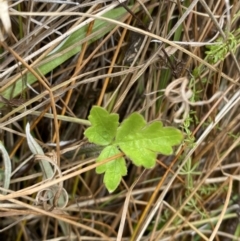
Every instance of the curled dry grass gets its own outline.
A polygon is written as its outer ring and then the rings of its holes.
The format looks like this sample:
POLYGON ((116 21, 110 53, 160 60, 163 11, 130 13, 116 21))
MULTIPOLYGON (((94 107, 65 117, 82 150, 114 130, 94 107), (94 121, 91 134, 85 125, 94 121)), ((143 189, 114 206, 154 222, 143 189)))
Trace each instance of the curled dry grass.
MULTIPOLYGON (((1 125, 1 139, 12 160, 12 174, 8 194, 0 195, 1 237, 6 240, 238 240, 239 186, 239 78, 240 74, 239 57, 240 34, 239 25, 240 1, 208 1, 207 6, 204 0, 184 1, 129 1, 128 5, 135 17, 125 10, 118 1, 86 1, 80 3, 49 1, 16 1, 8 3, 12 32, 10 34, 6 12, 0 12, 3 27, 1 31, 1 57, 0 88, 2 108, 1 125), (128 173, 115 193, 109 195, 102 183, 102 176, 95 174, 95 158, 80 154, 83 141, 83 132, 89 124, 87 117, 92 105, 102 105, 110 111, 119 113, 122 120, 132 112, 138 111, 149 121, 160 119, 167 125, 173 125, 185 132, 185 141, 172 157, 159 156, 155 168, 148 170, 128 164, 128 173), (62 174, 42 181, 42 172, 26 144, 25 130, 26 122, 30 122, 32 132, 47 156, 51 151, 62 174), (48 205, 48 195, 44 194, 37 204, 34 196, 40 197, 37 193, 61 182, 70 197, 67 206, 63 208, 48 205), (207 45, 215 45, 218 38, 222 39, 221 48, 206 55, 207 45)), ((7 2, 1 1, 5 8, 7 2)))

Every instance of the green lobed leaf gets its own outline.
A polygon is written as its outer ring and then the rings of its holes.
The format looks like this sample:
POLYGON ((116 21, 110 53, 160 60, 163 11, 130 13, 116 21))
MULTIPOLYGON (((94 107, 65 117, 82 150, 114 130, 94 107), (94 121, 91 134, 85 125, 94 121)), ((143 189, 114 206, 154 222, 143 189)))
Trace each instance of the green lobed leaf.
POLYGON ((119 116, 116 114, 110 114, 104 109, 100 107, 96 106, 94 106, 91 110, 90 114, 88 118, 91 123, 92 126, 87 129, 84 133, 84 134, 88 139, 91 142, 100 145, 107 145, 111 143, 116 135, 117 129, 119 122, 118 123, 119 116))
MULTIPOLYGON (((95 106, 90 112, 89 119, 92 125, 85 132, 85 136, 93 143, 105 146, 97 160, 99 162, 120 153, 119 147, 123 153, 131 159, 135 165, 150 168, 154 166, 156 161, 156 157, 158 153, 169 155, 173 152, 172 146, 179 144, 183 138, 182 134, 178 129, 171 127, 163 127, 162 122, 158 121, 155 121, 150 124, 147 124, 143 117, 137 113, 132 114, 118 127, 118 114, 110 114, 103 108, 95 106)), ((109 192, 113 192, 118 186, 123 176, 127 174, 125 159, 121 157, 100 166, 95 169, 98 174, 104 173, 104 183, 109 192)))
MULTIPOLYGON (((118 186, 120 183, 122 176, 126 175, 127 173, 126 163, 124 158, 122 157, 121 157, 114 160, 97 167, 96 170, 97 173, 100 174, 105 172, 104 177, 104 183, 106 187, 110 193, 114 191, 118 186)), ((101 161, 118 154, 121 153, 117 147, 113 145, 112 145, 105 147, 102 151, 100 155, 97 159, 97 162, 101 162, 101 161)))
POLYGON ((123 152, 132 160, 135 165, 139 166, 141 165, 147 168, 152 168, 155 164, 157 153, 161 153, 165 155, 171 155, 173 151, 172 146, 176 145, 181 143, 182 138, 182 134, 178 129, 171 127, 163 127, 162 122, 158 121, 152 122, 149 126, 141 115, 137 113, 132 113, 121 125, 117 131, 116 140, 114 144, 118 145, 123 152))

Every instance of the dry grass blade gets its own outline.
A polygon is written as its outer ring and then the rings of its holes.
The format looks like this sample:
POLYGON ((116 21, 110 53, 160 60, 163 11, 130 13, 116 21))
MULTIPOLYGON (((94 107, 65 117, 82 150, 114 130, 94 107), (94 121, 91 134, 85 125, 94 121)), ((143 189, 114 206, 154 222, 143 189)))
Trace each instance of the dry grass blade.
MULTIPOLYGON (((238 231, 240 227, 238 220, 239 206, 239 164, 240 116, 239 112, 240 98, 240 64, 240 2, 223 0, 163 1, 156 0, 106 1, 99 0, 69 1, 40 0, 34 1, 0 1, 0 135, 5 157, 0 177, 1 194, 0 199, 0 230, 3 240, 128 240, 170 240, 189 241, 206 240, 227 241, 239 239, 238 231), (162 121, 163 125, 179 129, 184 135, 183 143, 170 156, 158 155, 154 168, 145 170, 140 166, 136 166, 126 156, 127 175, 122 178, 119 187, 110 195, 105 188, 103 176, 96 173, 95 168, 103 163, 94 163, 103 146, 91 146, 90 150, 86 148, 89 144, 84 134, 91 124, 88 117, 93 105, 100 105, 110 112, 117 112, 120 123, 135 111, 141 113, 147 123, 162 121), (35 160, 27 145, 30 136, 40 149, 34 149, 35 160), (26 123, 31 125, 31 132, 25 133, 26 123), (46 153, 57 153, 57 164, 54 155, 50 156, 46 153), (46 163, 45 167, 38 165, 37 161, 46 163), (6 159, 11 166, 5 164, 6 159)), ((107 163, 123 155, 123 154, 102 161, 107 163)))
MULTIPOLYGON (((58 175, 62 178, 62 175, 55 159, 55 162, 45 156, 43 150, 33 138, 30 132, 30 125, 31 124, 27 123, 26 128, 26 136, 29 148, 33 154, 38 156, 38 159, 40 159, 40 165, 43 173, 44 181, 52 180, 54 178, 56 170, 58 171, 58 175), (50 164, 51 163, 54 167, 54 171, 52 168, 50 164)), ((38 205, 43 203, 43 206, 45 210, 52 211, 59 204, 61 208, 65 207, 67 204, 68 200, 68 196, 66 195, 66 191, 63 187, 63 183, 61 182, 60 182, 58 187, 52 187, 48 189, 43 189, 39 191, 36 197, 36 202, 38 205), (51 206, 52 207, 48 208, 46 203, 50 200, 51 206), (43 198, 42 196, 41 196, 43 192, 44 192, 43 198), (65 195, 62 194, 65 193, 65 195)), ((60 221, 60 224, 62 228, 65 235, 67 236, 69 227, 64 223, 60 221)))
MULTIPOLYGON (((11 177, 12 167, 11 161, 9 156, 5 148, 2 143, 1 141, 0 143, 0 152, 1 152, 4 165, 4 175, 3 188, 7 190, 8 189, 9 189, 11 177)), ((8 192, 5 191, 1 193, 5 194, 8 192)))
POLYGON ((9 14, 8 9, 8 2, 5 0, 1 0, 0 3, 0 18, 2 25, 0 25, 4 28, 0 29, 0 41, 4 41, 6 39, 5 32, 9 34, 11 31, 11 23, 9 14))

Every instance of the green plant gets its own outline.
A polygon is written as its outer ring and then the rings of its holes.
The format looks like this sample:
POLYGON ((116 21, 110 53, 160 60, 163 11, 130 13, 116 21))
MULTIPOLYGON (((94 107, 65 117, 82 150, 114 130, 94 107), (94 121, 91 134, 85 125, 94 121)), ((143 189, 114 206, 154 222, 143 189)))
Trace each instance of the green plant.
POLYGON ((223 61, 227 54, 230 50, 233 51, 234 54, 237 48, 238 42, 238 41, 235 36, 231 33, 229 33, 229 36, 226 42, 225 40, 224 42, 223 38, 219 38, 214 45, 207 46, 207 47, 209 50, 210 51, 206 51, 207 57, 207 58, 210 62, 214 64, 218 62, 219 60, 223 61))
MULTIPOLYGON (((205 51, 205 55, 206 53, 205 61, 212 64, 216 64, 218 61, 222 61, 226 58, 227 54, 231 51, 234 55, 237 51, 237 49, 240 42, 240 28, 237 28, 237 29, 233 31, 228 33, 228 37, 226 40, 221 37, 219 37, 212 45, 208 45, 205 47, 209 50, 205 51)), ((202 64, 201 64, 193 70, 192 74, 194 78, 198 78, 206 69, 206 68, 207 67, 202 64)), ((202 78, 201 78, 202 83, 209 83, 210 79, 202 78)), ((233 21, 235 21, 239 16, 239 12, 234 16, 233 21)))
MULTIPOLYGON (((173 127, 163 127, 162 122, 156 121, 147 124, 143 117, 137 113, 133 113, 119 125, 119 118, 118 114, 111 114, 101 107, 94 106, 91 111, 89 116, 89 120, 92 126, 87 129, 84 134, 88 139, 92 143, 103 146, 103 149, 96 161, 100 162, 105 159, 121 153, 122 151, 136 166, 142 166, 146 168, 151 168, 155 165, 157 153, 161 153, 165 155, 171 155, 173 151, 172 146, 180 144, 182 137, 182 133, 177 129, 173 127)), ((127 174, 126 162, 124 157, 120 157, 116 159, 99 166, 95 169, 97 173, 104 173, 104 183, 109 192, 113 192, 118 186, 123 176, 127 174)))

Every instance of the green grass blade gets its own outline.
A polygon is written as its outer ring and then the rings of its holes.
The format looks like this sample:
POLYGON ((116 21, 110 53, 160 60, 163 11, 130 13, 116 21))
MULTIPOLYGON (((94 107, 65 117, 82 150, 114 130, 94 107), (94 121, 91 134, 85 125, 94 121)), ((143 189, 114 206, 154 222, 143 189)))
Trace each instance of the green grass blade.
MULTIPOLYGON (((50 55, 45 58, 37 69, 43 76, 50 72, 70 58, 81 51, 81 44, 86 41, 86 31, 87 31, 86 27, 82 27, 73 33, 66 39, 63 42, 61 48, 57 47, 57 51, 53 50, 50 55)), ((106 23, 106 21, 100 20, 95 20, 93 30, 92 29, 93 36, 89 41, 89 44, 101 38, 115 27, 113 24, 106 23)), ((21 77, 16 83, 14 87, 10 86, 9 88, 4 91, 3 96, 8 99, 19 95, 26 86, 22 86, 24 85, 21 77)), ((120 18, 127 11, 121 7, 119 8, 113 9, 103 15, 104 17, 116 20, 120 18)), ((27 75, 27 81, 30 85, 36 82, 36 77, 29 73, 27 75)))

